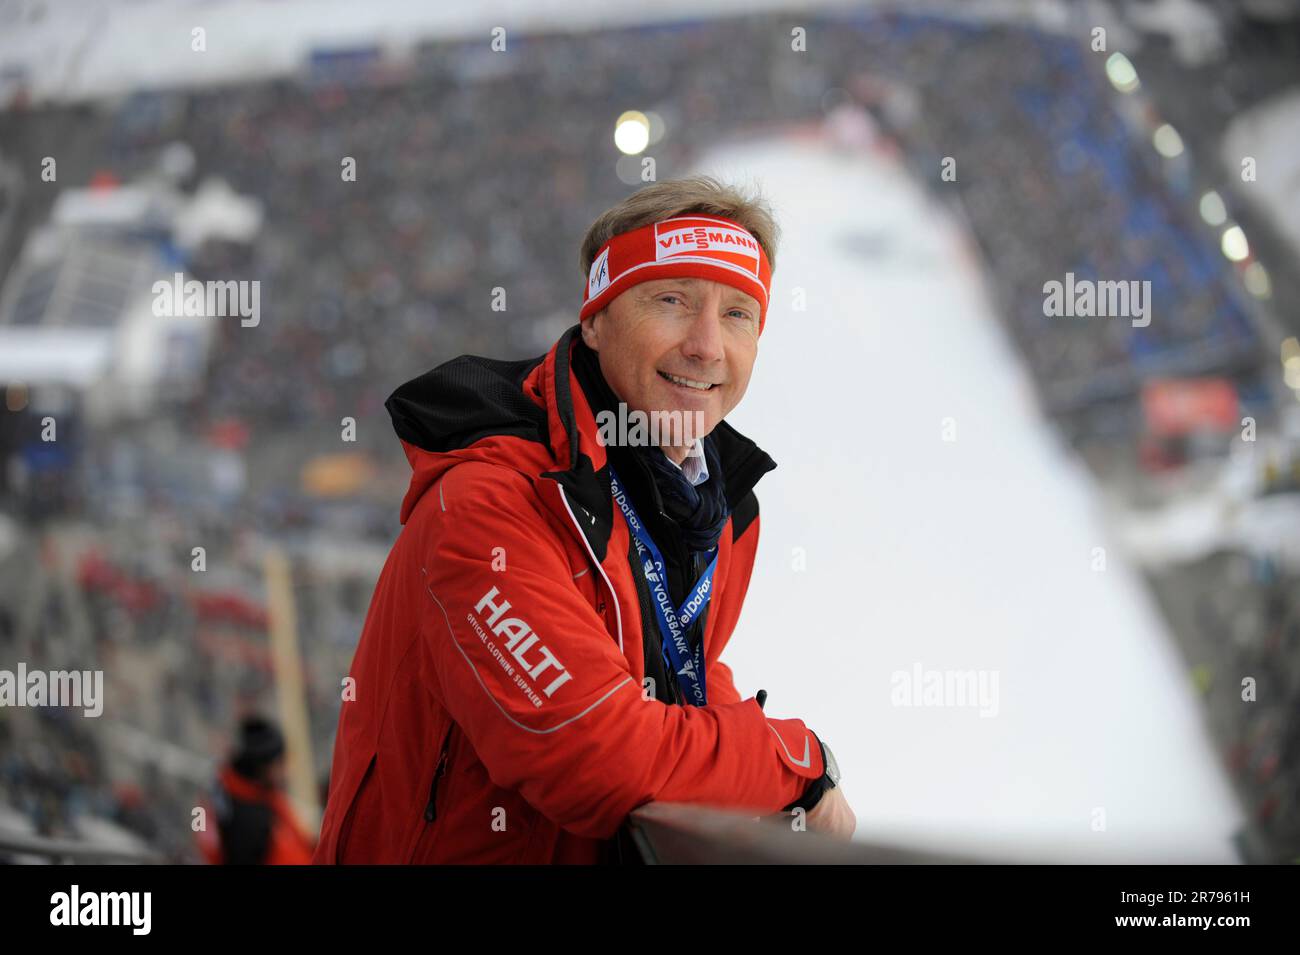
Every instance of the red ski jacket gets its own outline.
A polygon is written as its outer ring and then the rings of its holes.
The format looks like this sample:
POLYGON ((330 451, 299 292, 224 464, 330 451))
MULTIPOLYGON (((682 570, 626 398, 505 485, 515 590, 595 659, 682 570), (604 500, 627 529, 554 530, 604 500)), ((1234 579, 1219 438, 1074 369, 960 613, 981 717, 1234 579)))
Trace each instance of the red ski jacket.
POLYGON ((315 863, 594 863, 608 860, 605 852, 629 811, 651 800, 703 804, 768 815, 795 801, 824 770, 818 740, 799 719, 769 719, 753 697, 742 700, 720 655, 735 628, 754 563, 760 522, 752 485, 773 463, 756 445, 722 421, 712 434, 720 451, 731 516, 719 539, 718 561, 704 631, 708 706, 670 705, 643 688, 645 627, 657 628, 639 594, 628 526, 611 498, 608 462, 592 410, 570 364, 580 326, 571 327, 544 357, 510 363, 463 355, 401 386, 386 403, 414 473, 400 512, 403 526, 377 581, 341 707, 328 795, 315 863))

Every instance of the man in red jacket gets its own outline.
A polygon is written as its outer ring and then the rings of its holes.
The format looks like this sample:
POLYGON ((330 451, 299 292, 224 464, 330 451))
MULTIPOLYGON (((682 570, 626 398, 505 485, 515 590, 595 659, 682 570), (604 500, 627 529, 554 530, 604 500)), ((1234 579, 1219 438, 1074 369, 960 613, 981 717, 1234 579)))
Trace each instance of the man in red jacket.
POLYGON ((414 473, 401 510, 402 529, 377 582, 344 697, 316 862, 453 863, 589 863, 617 861, 621 823, 634 808, 651 801, 694 803, 764 814, 803 809, 809 826, 847 838, 856 825, 827 748, 799 719, 769 719, 755 698, 742 699, 720 655, 735 627, 752 571, 760 526, 754 485, 775 463, 723 420, 745 393, 767 312, 777 227, 764 204, 706 177, 652 184, 606 212, 592 226, 581 249, 586 285, 580 319, 543 357, 513 362, 463 355, 399 387, 386 403, 414 473))

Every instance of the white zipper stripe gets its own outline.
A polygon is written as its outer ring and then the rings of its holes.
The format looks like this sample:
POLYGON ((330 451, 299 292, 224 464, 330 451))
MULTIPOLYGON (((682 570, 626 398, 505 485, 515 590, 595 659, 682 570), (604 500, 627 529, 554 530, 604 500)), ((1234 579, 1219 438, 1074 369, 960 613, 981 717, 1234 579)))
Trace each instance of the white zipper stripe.
POLYGON ((596 557, 585 535, 570 506, 563 486, 557 482, 557 486, 561 494, 562 501, 587 551, 600 574, 606 583, 615 606, 619 648, 620 652, 624 652, 623 643, 623 634, 621 620, 621 611, 616 593, 611 582, 596 557))

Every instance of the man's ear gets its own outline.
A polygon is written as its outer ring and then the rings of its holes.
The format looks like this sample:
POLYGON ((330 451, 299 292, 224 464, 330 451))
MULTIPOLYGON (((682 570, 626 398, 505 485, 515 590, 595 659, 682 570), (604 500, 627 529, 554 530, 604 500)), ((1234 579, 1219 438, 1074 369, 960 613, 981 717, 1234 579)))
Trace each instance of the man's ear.
POLYGON ((597 321, 604 315, 606 309, 602 309, 585 319, 581 320, 581 332, 584 343, 588 347, 594 351, 599 351, 599 335, 596 325, 597 321))

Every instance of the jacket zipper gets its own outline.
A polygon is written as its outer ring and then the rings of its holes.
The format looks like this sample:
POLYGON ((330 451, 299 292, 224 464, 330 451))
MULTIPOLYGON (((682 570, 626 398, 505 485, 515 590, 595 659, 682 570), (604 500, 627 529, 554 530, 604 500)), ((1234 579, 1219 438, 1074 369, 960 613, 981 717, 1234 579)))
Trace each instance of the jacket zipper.
POLYGON ((444 741, 439 760, 434 773, 430 788, 429 799, 424 811, 424 818, 427 823, 433 822, 436 818, 436 793, 439 780, 446 772, 447 755, 449 743, 449 736, 444 741))
MULTIPOLYGON (((604 580, 614 602, 618 619, 620 651, 623 649, 621 615, 618 611, 618 602, 611 583, 597 560, 583 529, 567 500, 563 485, 557 482, 562 500, 581 541, 604 580)), ((646 627, 656 628, 652 615, 654 612, 649 603, 648 585, 633 564, 634 589, 636 590, 641 611, 643 647, 646 627)), ((674 673, 665 665, 665 673, 668 683, 667 694, 669 698, 666 702, 677 704, 679 695, 674 673)), ((655 483, 651 479, 650 486, 655 502, 655 508, 662 519, 672 520, 664 509, 662 499, 655 483)), ((704 626, 707 620, 707 606, 704 612, 698 617, 695 625, 699 626, 700 639, 703 640, 704 626)), ((687 551, 688 557, 687 565, 695 568, 698 563, 698 558, 687 551)), ((662 641, 655 628, 655 643, 659 644, 662 658, 662 641)), ((679 555, 684 549, 679 541, 678 546, 679 555)), ((434 803, 431 792, 430 807, 434 803)), ((603 601, 599 610, 604 611, 603 601)), ((435 775, 434 784, 436 788, 437 776, 435 775)))
MULTIPOLYGON (((577 531, 579 539, 589 555, 594 566, 604 581, 615 609, 618 645, 621 652, 623 651, 623 634, 621 618, 621 609, 611 581, 597 558, 585 532, 569 504, 564 486, 557 481, 556 483, 563 503, 573 525, 577 531)), ((601 603, 601 613, 605 604, 601 603)))

